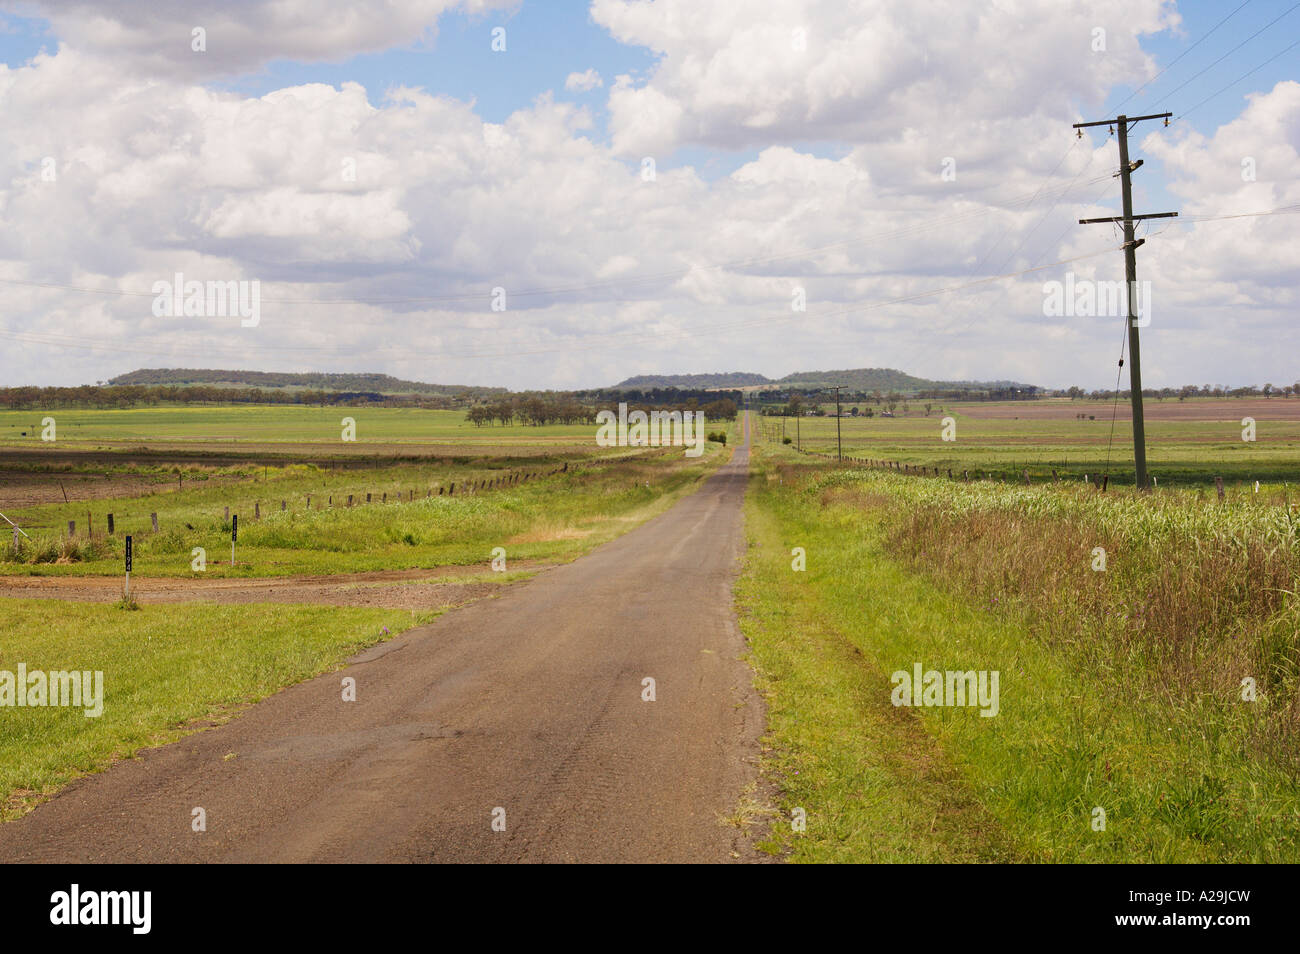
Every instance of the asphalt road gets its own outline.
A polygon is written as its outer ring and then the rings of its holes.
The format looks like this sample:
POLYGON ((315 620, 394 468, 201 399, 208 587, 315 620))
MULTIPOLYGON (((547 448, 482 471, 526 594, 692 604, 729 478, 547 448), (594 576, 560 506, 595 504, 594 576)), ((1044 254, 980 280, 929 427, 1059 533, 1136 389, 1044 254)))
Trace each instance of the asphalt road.
MULTIPOLYGON (((671 510, 594 552, 366 651, 342 669, 282 691, 226 724, 149 751, 75 783, 27 816, 0 827, 0 862, 723 862, 755 858, 739 828, 724 823, 754 780, 764 712, 751 681, 732 607, 731 588, 743 550, 742 516, 748 449, 740 445, 729 464, 671 510), (343 677, 356 680, 356 702, 343 701, 343 677), (196 807, 206 812, 206 832, 191 830, 196 807), (646 701, 646 678, 654 680, 654 701, 646 701)), ((111 704, 111 673, 106 673, 107 704, 111 704)))

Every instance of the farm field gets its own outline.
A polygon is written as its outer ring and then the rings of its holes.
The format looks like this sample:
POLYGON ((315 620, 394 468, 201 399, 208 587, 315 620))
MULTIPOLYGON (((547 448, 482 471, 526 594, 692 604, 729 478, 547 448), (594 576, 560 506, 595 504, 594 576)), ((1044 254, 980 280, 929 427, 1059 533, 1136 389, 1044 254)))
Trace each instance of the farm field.
MULTIPOLYGON (((268 575, 395 570, 480 560, 480 540, 465 531, 475 520, 485 534, 522 546, 525 560, 578 551, 610 512, 652 503, 662 491, 676 490, 690 471, 680 449, 599 447, 591 425, 483 427, 464 425, 462 413, 373 408, 362 413, 355 441, 340 441, 338 432, 316 432, 311 409, 266 407, 212 408, 74 412, 60 419, 84 425, 83 440, 30 441, 20 448, 0 448, 0 511, 29 535, 0 549, 0 559, 31 573, 118 573, 123 536, 133 534, 141 572, 188 576, 193 547, 212 551, 207 574, 268 575), (228 547, 232 516, 240 517, 241 540, 234 568, 218 554, 228 547), (456 543, 431 528, 454 526, 456 543), (564 523, 585 514, 583 528, 564 523), (477 439, 488 430, 496 433, 489 444, 477 439), (563 485, 578 488, 575 494, 556 493, 563 485), (399 446, 391 441, 397 434, 411 438, 399 446), (268 434, 286 438, 284 443, 267 442, 268 434), (123 446, 105 451, 110 440, 123 446)), ((719 448, 706 445, 706 459, 719 448)))
POLYGON ((594 444, 592 424, 526 426, 521 424, 476 426, 466 421, 464 411, 412 408, 276 405, 208 406, 180 405, 117 409, 58 408, 48 412, 0 410, 0 447, 40 446, 41 420, 47 416, 55 418, 57 445, 99 445, 116 448, 144 444, 154 448, 200 444, 211 453, 225 446, 335 445, 340 452, 351 450, 341 438, 344 417, 355 421, 355 443, 373 446, 435 444, 519 446, 565 444, 594 444))
MULTIPOLYGON (((839 419, 844 455, 960 471, 995 473, 1003 478, 1020 479, 1026 469, 1035 480, 1051 479, 1053 472, 1078 479, 1109 473, 1111 485, 1133 483, 1131 422, 1127 403, 1120 401, 1112 427, 1111 405, 1094 401, 1047 400, 997 403, 935 403, 927 416, 923 404, 912 403, 906 416, 839 419), (955 440, 943 441, 944 417, 955 420, 955 440)), ((1300 484, 1300 400, 1273 399, 1146 401, 1147 466, 1159 485, 1212 486, 1216 475, 1231 483, 1300 484), (1243 417, 1255 418, 1254 441, 1243 441, 1243 417)), ((785 418, 784 436, 795 438, 806 452, 836 453, 836 419, 832 417, 785 418)), ((781 417, 763 417, 764 433, 781 432, 781 417)))
POLYGON ((1300 660, 1300 518, 1280 498, 1250 495, 1218 503, 1179 489, 1145 498, 1128 490, 1104 495, 1076 484, 1027 486, 921 478, 837 465, 767 443, 756 450, 747 513, 750 548, 736 600, 769 714, 767 771, 782 793, 778 819, 806 811, 806 834, 779 820, 771 824, 767 849, 800 861, 1294 862, 1300 855, 1300 660), (890 675, 919 664, 926 669, 997 672, 1002 680, 994 719, 973 708, 899 708, 890 675), (795 546, 805 552, 806 570, 791 562, 795 546))
POLYGON ((6 531, 0 561, 0 668, 58 669, 68 663, 113 673, 113 719, 97 720, 87 734, 79 711, 51 725, 39 718, 7 719, 0 734, 0 814, 16 818, 71 780, 133 753, 223 720, 246 705, 341 662, 360 649, 571 560, 649 520, 698 487, 731 453, 723 444, 708 443, 703 458, 687 458, 680 448, 598 448, 592 427, 496 428, 493 442, 480 443, 477 428, 459 428, 450 412, 362 414, 356 444, 340 444, 301 415, 257 408, 199 408, 192 428, 185 410, 61 412, 58 419, 82 424, 80 439, 24 447, 0 460, 0 509, 30 537, 6 531), (124 539, 133 536, 132 602, 123 602, 124 539), (437 454, 412 453, 417 420, 419 441, 443 441, 437 454), (232 517, 240 524, 231 566, 232 517), (340 445, 352 456, 332 457, 340 445), (274 458, 256 451, 274 446, 274 458))

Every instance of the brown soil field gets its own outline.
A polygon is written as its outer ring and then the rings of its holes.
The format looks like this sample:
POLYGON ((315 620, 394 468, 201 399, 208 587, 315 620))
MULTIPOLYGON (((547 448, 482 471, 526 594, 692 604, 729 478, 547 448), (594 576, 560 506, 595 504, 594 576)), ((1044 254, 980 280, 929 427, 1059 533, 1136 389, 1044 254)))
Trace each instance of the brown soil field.
MULTIPOLYGON (((1147 421, 1222 422, 1238 422, 1247 415, 1259 421, 1268 420, 1300 421, 1300 399, 1285 399, 1281 398, 1197 399, 1181 402, 1176 399, 1157 400, 1148 398, 1143 401, 1144 416, 1147 421)), ((1073 402, 1039 401, 957 404, 954 409, 973 419, 1072 420, 1080 413, 1095 415, 1098 420, 1111 418, 1112 402, 1083 400, 1073 402)), ((1128 400, 1121 399, 1115 411, 1116 420, 1132 420, 1128 400)))
MULTIPOLYGON (((164 475, 138 475, 85 472, 47 472, 7 468, 0 462, 0 511, 44 504, 123 497, 131 497, 178 490, 175 477, 164 475)), ((204 486, 245 482, 249 478, 212 474, 203 482, 204 486)))
POLYGON ((111 441, 101 440, 81 442, 61 440, 57 449, 34 445, 0 445, 0 461, 132 463, 203 464, 215 466, 232 466, 244 463, 268 464, 315 463, 319 465, 358 466, 449 457, 487 457, 520 458, 562 455, 591 456, 597 449, 593 443, 576 444, 568 439, 558 438, 547 444, 511 444, 464 442, 428 443, 393 443, 225 442, 218 440, 111 441))
MULTIPOLYGON (((421 610, 456 607, 499 592, 509 582, 455 581, 455 577, 482 574, 482 567, 425 569, 259 579, 133 578, 131 591, 140 604, 194 602, 241 603, 288 603, 421 610)), ((122 595, 123 580, 117 577, 66 577, 0 576, 0 598, 34 598, 89 602, 116 602, 122 595)), ((547 564, 531 564, 525 569, 546 569, 547 564)))

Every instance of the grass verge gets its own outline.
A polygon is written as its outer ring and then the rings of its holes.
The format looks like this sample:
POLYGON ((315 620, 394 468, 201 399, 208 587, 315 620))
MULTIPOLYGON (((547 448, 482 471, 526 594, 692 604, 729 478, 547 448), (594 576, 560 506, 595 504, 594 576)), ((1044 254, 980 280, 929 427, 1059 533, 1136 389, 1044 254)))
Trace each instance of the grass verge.
POLYGON ((764 769, 779 786, 781 815, 764 846, 799 861, 905 861, 1212 862, 1291 861, 1300 856, 1300 788, 1290 770, 1254 744, 1261 712, 1228 693, 1178 690, 1186 683, 1160 683, 1128 657, 1076 653, 1046 635, 1046 624, 1018 601, 990 601, 904 557, 889 541, 920 504, 908 494, 882 491, 867 474, 832 478, 829 467, 782 466, 759 454, 746 507, 751 548, 737 592, 739 612, 770 718, 764 769), (920 662, 925 669, 1000 672, 999 715, 985 719, 978 708, 894 707, 890 674, 920 662), (794 832, 791 820, 796 807, 807 812, 806 832, 794 832), (807 571, 792 570, 792 548, 806 550, 807 571), (1096 829, 1097 809, 1105 811, 1105 829, 1096 829))
POLYGON ((112 604, 76 604, 45 600, 6 600, 5 635, 0 648, 0 671, 15 673, 22 662, 28 671, 86 670, 103 672, 103 711, 99 717, 87 717, 83 707, 1 707, 0 716, 0 821, 19 816, 74 778, 103 768, 144 748, 169 742, 197 729, 195 721, 224 721, 242 708, 281 689, 335 667, 356 652, 439 614, 390 610, 263 604, 242 605, 184 604, 155 605, 129 613, 112 604))

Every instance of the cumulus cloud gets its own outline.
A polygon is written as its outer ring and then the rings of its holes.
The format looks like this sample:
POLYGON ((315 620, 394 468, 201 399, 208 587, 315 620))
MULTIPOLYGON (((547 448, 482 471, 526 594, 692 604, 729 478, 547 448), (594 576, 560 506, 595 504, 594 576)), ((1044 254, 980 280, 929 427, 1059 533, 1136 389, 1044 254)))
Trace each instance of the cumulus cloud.
POLYGON ((1012 0, 996 4, 959 4, 930 0, 901 4, 880 0, 772 0, 759 6, 737 2, 701 4, 686 0, 592 0, 591 16, 621 42, 649 47, 661 55, 655 70, 642 84, 616 83, 609 94, 614 148, 624 155, 667 154, 683 143, 735 148, 820 139, 862 142, 893 139, 908 128, 929 132, 1025 116, 1062 118, 1075 104, 1096 105, 1116 82, 1147 79, 1156 71, 1139 38, 1179 23, 1171 0, 1101 0, 1089 3, 1012 0))
MULTIPOLYGON (((1093 325, 1042 321, 1042 272, 921 298, 919 294, 1100 251, 1069 267, 1110 279, 1123 267, 1113 235, 1076 226, 1077 217, 1113 214, 1114 140, 1074 140, 1068 123, 1118 81, 1137 82, 1154 72, 1136 37, 1177 19, 1163 3, 1139 3, 1127 19, 1107 3, 1092 17, 1075 6, 1018 0, 970 15, 961 7, 774 3, 757 23, 748 4, 619 4, 597 0, 592 15, 621 40, 655 49, 661 59, 644 79, 619 74, 608 87, 608 138, 588 109, 543 95, 501 122, 486 121, 472 104, 413 87, 370 98, 360 85, 301 84, 255 97, 210 88, 180 74, 151 75, 120 35, 83 36, 0 76, 0 280, 7 348, 0 352, 0 373, 9 381, 85 382, 142 364, 382 371, 429 380, 563 387, 608 383, 633 372, 744 367, 776 374, 812 366, 891 365, 931 377, 1009 377, 1041 383, 1107 386, 1113 381, 1115 336, 1093 325), (188 278, 263 281, 260 326, 153 318, 147 290, 179 270, 188 278), (712 179, 669 159, 676 145, 755 150, 733 173, 712 179), (1107 29, 1107 51, 1091 52, 1094 25, 1107 29), (506 312, 489 307, 496 287, 507 291, 506 312), (659 157, 654 176, 643 174, 641 156, 659 157), (807 312, 792 310, 795 289, 807 294, 807 312)), ((1173 226, 1142 248, 1141 266, 1162 297, 1146 360, 1152 384, 1205 378, 1204 365, 1234 356, 1237 380, 1281 362, 1275 336, 1235 342, 1214 322, 1229 306, 1259 328, 1285 329, 1294 311, 1296 241, 1285 217, 1173 226)), ((1207 215, 1300 202, 1300 83, 1253 95, 1240 120, 1207 136, 1176 125, 1141 139, 1189 213, 1207 215), (1242 158, 1254 158, 1255 181, 1242 180, 1242 158)), ((600 78, 591 70, 570 76, 566 89, 600 78)))
POLYGON ((570 91, 585 92, 603 86, 603 81, 599 73, 592 67, 581 73, 573 72, 568 75, 565 82, 565 89, 570 91))
POLYGON ((110 58, 118 69, 146 75, 195 79, 230 75, 253 70, 272 60, 339 61, 358 54, 429 41, 436 35, 436 19, 450 10, 476 15, 517 6, 520 0, 357 0, 344 4, 323 4, 309 0, 189 0, 185 3, 142 3, 137 0, 28 0, 22 11, 48 18, 59 40, 88 54, 110 58))

